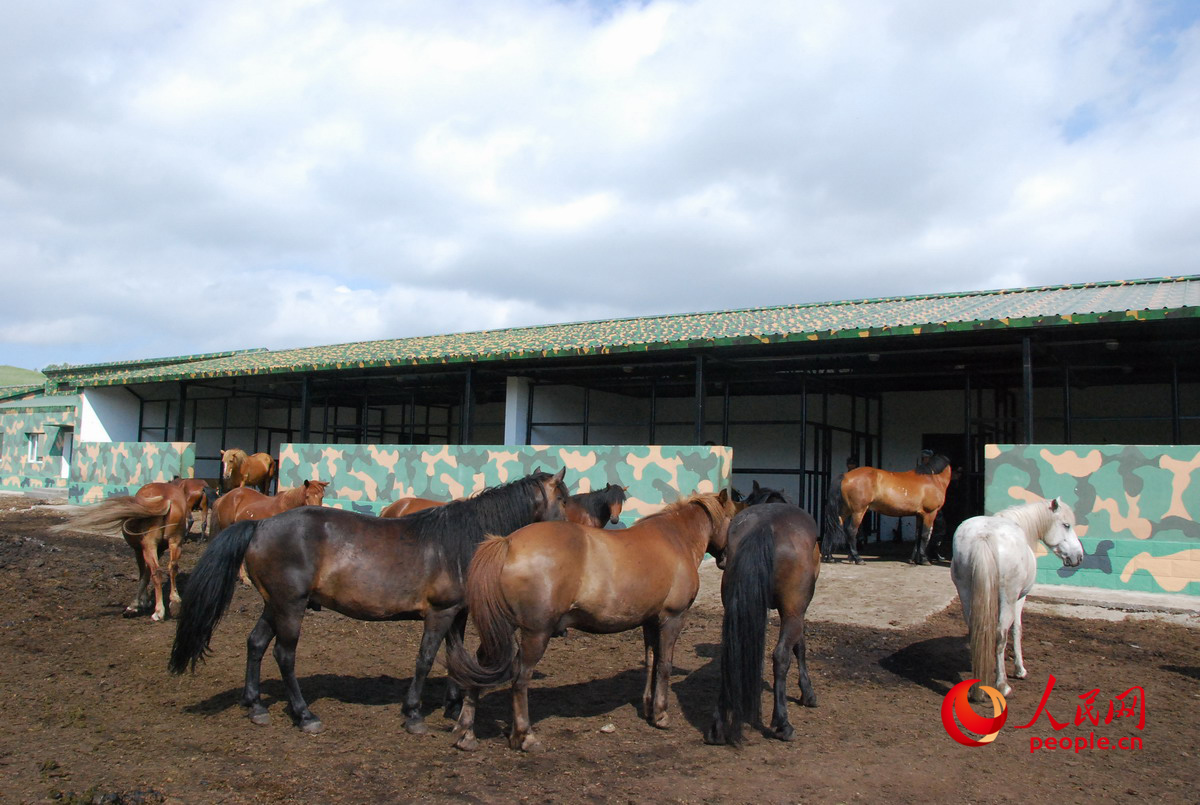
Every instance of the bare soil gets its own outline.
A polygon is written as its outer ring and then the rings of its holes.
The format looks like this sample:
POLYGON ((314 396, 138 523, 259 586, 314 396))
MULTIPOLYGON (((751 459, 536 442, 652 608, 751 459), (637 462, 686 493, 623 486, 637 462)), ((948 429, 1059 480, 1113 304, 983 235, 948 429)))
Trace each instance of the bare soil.
MULTIPOLYGON (((700 738, 716 698, 721 615, 712 569, 675 653, 671 729, 656 730, 638 716, 642 682, 640 633, 594 636, 574 632, 552 644, 537 672, 530 710, 546 751, 532 756, 510 751, 503 737, 508 712, 507 691, 491 692, 481 703, 478 731, 483 747, 471 755, 454 750, 440 711, 428 717, 434 733, 418 738, 402 731, 401 705, 420 634, 416 623, 362 623, 325 611, 307 613, 297 659, 301 686, 327 728, 317 736, 303 734, 289 723, 277 670, 268 655, 262 687, 274 720, 268 727, 252 726, 238 706, 246 638, 261 606, 255 591, 241 588, 214 638, 212 658, 194 675, 171 677, 165 669, 174 624, 121 616, 136 581, 133 557, 123 541, 91 535, 48 532, 64 515, 20 497, 0 496, 0 800, 7 802, 187 803, 468 801, 473 802, 959 802, 1151 800, 1195 803, 1200 785, 1200 664, 1196 629, 1152 620, 1114 622, 1027 613, 1025 645, 1030 678, 1014 682, 1007 725, 993 744, 969 749, 950 740, 939 719, 943 698, 970 666, 957 602, 926 616, 913 592, 945 581, 945 568, 912 568, 885 557, 856 588, 851 566, 836 566, 821 579, 839 598, 819 595, 809 625, 808 656, 820 707, 800 708, 793 670, 790 712, 799 739, 786 745, 752 729, 744 749, 706 746, 700 738), (1140 738, 1141 750, 1030 751, 1031 738, 1089 737, 1140 738), (1145 729, 1128 717, 1103 724, 1109 701, 1134 685, 1145 689, 1145 729), (1044 714, 1027 730, 1051 673, 1058 679, 1046 707, 1067 729, 1054 732, 1044 714), (1073 723, 1079 698, 1095 688, 1100 725, 1073 723), (880 597, 903 612, 916 614, 914 626, 883 610, 880 597)), ((444 671, 436 671, 425 696, 430 711, 445 691, 444 671)), ((191 567, 204 544, 188 543, 183 566, 191 567)))

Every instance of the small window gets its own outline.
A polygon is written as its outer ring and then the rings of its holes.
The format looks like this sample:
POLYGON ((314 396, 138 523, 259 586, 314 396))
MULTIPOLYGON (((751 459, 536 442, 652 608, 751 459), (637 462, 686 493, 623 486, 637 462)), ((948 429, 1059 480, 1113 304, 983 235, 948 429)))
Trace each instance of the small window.
POLYGON ((32 463, 40 463, 42 460, 42 442, 44 438, 44 433, 40 432, 32 432, 27 434, 28 441, 27 454, 27 460, 32 463))

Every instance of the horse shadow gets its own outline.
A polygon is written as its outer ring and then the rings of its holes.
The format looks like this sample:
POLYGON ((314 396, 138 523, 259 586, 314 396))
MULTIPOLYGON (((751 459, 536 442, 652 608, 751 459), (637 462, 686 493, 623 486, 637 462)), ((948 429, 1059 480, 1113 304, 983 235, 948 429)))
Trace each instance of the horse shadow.
MULTIPOLYGON (((402 704, 412 679, 395 677, 384 674, 372 677, 360 677, 335 674, 314 674, 298 679, 306 700, 311 706, 323 700, 333 700, 347 704, 367 706, 390 706, 402 704)), ((243 688, 239 686, 216 694, 184 708, 185 712, 201 715, 214 715, 240 706, 243 688)), ((288 701, 286 690, 282 679, 262 679, 259 697, 268 710, 277 705, 286 705, 288 701)), ((423 697, 423 710, 440 708, 448 686, 446 677, 432 677, 427 680, 423 697)))
POLYGON ((961 682, 961 673, 971 667, 969 645, 965 636, 942 636, 912 643, 879 660, 879 665, 885 670, 928 689, 940 696, 945 696, 953 686, 961 682))

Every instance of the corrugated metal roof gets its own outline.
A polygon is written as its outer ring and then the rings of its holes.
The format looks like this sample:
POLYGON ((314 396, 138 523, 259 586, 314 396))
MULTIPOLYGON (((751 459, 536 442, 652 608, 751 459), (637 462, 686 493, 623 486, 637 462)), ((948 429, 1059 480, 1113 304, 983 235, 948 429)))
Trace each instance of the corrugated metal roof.
POLYGON ((937 332, 1074 324, 1087 322, 1200 317, 1200 275, 1150 279, 920 296, 900 297, 585 322, 354 343, 275 351, 248 351, 207 359, 159 359, 155 366, 55 367, 53 380, 80 386, 105 385, 353 368, 377 368, 638 352, 695 347, 903 335, 937 332))

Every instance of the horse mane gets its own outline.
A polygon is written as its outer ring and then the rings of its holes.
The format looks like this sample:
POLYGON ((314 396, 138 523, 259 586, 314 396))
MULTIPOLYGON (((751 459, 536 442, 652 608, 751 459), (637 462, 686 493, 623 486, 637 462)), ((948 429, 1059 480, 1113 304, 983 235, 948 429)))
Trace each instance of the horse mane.
POLYGON ((944 471, 946 467, 950 465, 950 461, 945 455, 939 454, 935 454, 927 464, 918 465, 913 471, 919 474, 937 475, 944 471))
MULTIPOLYGON (((1032 549, 1045 532, 1048 524, 1052 524, 1054 516, 1047 500, 1040 500, 1022 504, 1017 504, 998 511, 995 516, 1015 522, 1025 535, 1032 549)), ((1064 508, 1071 513, 1071 519, 1074 520, 1074 514, 1070 507, 1060 500, 1058 506, 1060 510, 1064 508)))
POLYGON ((407 532, 415 537, 418 545, 438 551, 454 570, 458 582, 465 578, 467 568, 478 544, 488 535, 506 535, 531 522, 532 511, 541 496, 537 489, 553 476, 549 473, 540 471, 509 483, 484 489, 465 499, 452 501, 444 505, 416 512, 404 518, 408 525, 407 532))

